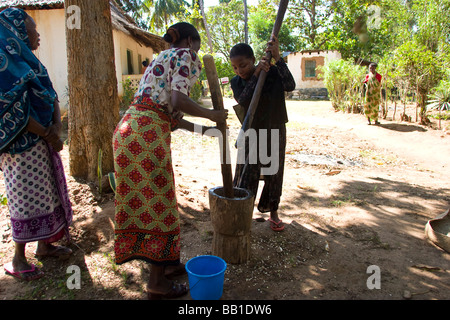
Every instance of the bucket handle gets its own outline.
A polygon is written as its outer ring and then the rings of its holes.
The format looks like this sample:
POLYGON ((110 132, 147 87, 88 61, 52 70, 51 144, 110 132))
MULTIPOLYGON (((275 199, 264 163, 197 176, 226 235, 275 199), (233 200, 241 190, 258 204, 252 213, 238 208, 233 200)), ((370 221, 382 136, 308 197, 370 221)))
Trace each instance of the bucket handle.
POLYGON ((203 280, 204 279, 199 278, 198 280, 193 286, 189 285, 189 290, 193 289, 199 282, 203 280))

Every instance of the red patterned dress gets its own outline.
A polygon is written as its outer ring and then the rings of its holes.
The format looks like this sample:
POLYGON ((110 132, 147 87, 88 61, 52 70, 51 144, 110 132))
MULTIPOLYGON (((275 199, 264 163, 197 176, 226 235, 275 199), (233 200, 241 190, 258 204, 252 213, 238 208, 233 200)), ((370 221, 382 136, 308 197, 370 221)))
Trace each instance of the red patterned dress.
POLYGON ((113 139, 116 184, 115 207, 115 260, 118 265, 137 258, 158 265, 177 265, 180 261, 180 228, 171 155, 171 134, 178 122, 172 118, 173 109, 170 104, 170 95, 173 90, 179 91, 187 95, 197 80, 201 70, 201 61, 193 50, 175 48, 164 51, 149 66, 141 81, 135 100, 117 126, 113 139))

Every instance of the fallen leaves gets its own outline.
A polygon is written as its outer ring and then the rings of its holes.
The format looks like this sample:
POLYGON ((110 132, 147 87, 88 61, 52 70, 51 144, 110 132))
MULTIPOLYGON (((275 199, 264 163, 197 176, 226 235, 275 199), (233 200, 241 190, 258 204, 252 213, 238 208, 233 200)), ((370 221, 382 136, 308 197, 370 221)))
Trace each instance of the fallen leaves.
POLYGON ((337 175, 341 173, 341 170, 332 170, 326 173, 325 174, 325 175, 330 176, 332 176, 337 175))

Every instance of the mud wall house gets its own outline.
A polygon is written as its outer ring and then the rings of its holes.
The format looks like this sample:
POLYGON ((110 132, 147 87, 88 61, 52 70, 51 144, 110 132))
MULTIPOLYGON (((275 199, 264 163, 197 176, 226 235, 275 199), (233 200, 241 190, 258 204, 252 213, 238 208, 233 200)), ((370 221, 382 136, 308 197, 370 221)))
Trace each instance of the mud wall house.
MULTIPOLYGON (((50 77, 57 92, 63 112, 69 108, 68 85, 68 72, 65 29, 66 25, 64 5, 64 0, 0 0, 0 11, 9 7, 15 7, 23 9, 35 20, 41 40, 39 49, 35 53, 48 70, 50 77)), ((119 96, 123 95, 123 83, 129 76, 133 86, 137 86, 141 78, 142 62, 146 60, 152 61, 154 55, 167 48, 166 44, 161 37, 147 32, 136 25, 135 21, 119 8, 115 1, 111 1, 111 12, 115 53, 115 64, 119 96)))
POLYGON ((287 57, 287 61, 288 67, 294 77, 296 84, 296 90, 292 93, 291 97, 303 100, 312 100, 310 99, 324 100, 328 100, 328 93, 323 81, 319 75, 320 73, 317 67, 322 66, 328 61, 341 59, 341 55, 338 51, 322 50, 305 50, 305 51, 290 53, 287 57))

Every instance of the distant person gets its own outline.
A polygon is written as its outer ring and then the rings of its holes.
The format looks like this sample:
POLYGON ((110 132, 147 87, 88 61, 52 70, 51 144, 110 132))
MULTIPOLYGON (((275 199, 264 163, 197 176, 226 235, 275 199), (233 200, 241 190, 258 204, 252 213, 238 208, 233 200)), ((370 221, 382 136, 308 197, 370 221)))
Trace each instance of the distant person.
MULTIPOLYGON (((188 286, 172 282, 169 277, 187 272, 180 260, 180 218, 177 201, 171 154, 171 131, 181 127, 194 132, 194 124, 179 117, 184 112, 190 115, 209 119, 214 122, 222 122, 227 118, 228 110, 209 110, 199 105, 189 97, 190 90, 199 78, 202 64, 198 54, 201 43, 200 35, 195 27, 188 23, 182 22, 169 27, 163 39, 170 44, 171 48, 162 52, 149 66, 142 78, 134 101, 117 126, 113 138, 115 176, 117 188, 115 198, 115 262, 120 264, 137 259, 151 263, 151 268, 147 291, 149 299, 168 299, 180 297, 188 292, 188 286)), ((208 127, 202 127, 204 132, 208 127)))
POLYGON ((4 266, 6 273, 26 281, 38 279, 43 276, 43 272, 34 265, 28 262, 25 253, 25 244, 38 241, 36 256, 45 257, 68 257, 73 251, 69 248, 52 244, 69 235, 69 226, 72 221, 72 209, 68 194, 63 165, 58 152, 63 149, 63 142, 60 137, 62 126, 58 99, 46 69, 33 53, 39 46, 40 37, 33 19, 22 9, 10 8, 0 12, 0 115, 0 162, 4 177, 8 207, 11 219, 12 238, 15 243, 15 253, 12 262, 4 266))
POLYGON ((364 112, 368 120, 368 124, 371 125, 371 120, 374 120, 375 125, 378 125, 379 108, 381 103, 381 84, 382 76, 378 73, 376 71, 377 64, 372 62, 369 66, 369 74, 365 77, 364 83, 366 87, 365 94, 365 99, 364 112))
MULTIPOLYGON (((267 134, 265 142, 268 154, 272 154, 271 145, 271 130, 279 130, 279 140, 273 143, 279 148, 279 167, 275 175, 264 175, 264 186, 259 200, 258 209, 261 213, 270 212, 270 228, 275 232, 283 231, 285 227, 283 222, 280 218, 278 211, 282 190, 284 170, 286 139, 286 125, 288 118, 285 101, 285 93, 295 90, 295 82, 292 75, 280 54, 278 40, 273 36, 266 50, 271 52, 275 65, 271 64, 265 57, 255 66, 256 59, 253 50, 249 45, 242 43, 235 45, 231 50, 230 54, 231 64, 236 75, 231 81, 231 86, 235 99, 243 109, 243 116, 247 114, 261 71, 267 72, 267 76, 251 128, 256 131, 258 138, 258 145, 261 138, 260 130, 266 130, 267 134)), ((234 180, 234 186, 250 190, 256 196, 261 173, 262 165, 259 153, 257 151, 257 164, 250 163, 248 155, 249 149, 245 148, 246 164, 237 164, 234 180)))
POLYGON ((149 64, 147 60, 146 60, 142 62, 142 66, 140 74, 144 74, 149 64))

